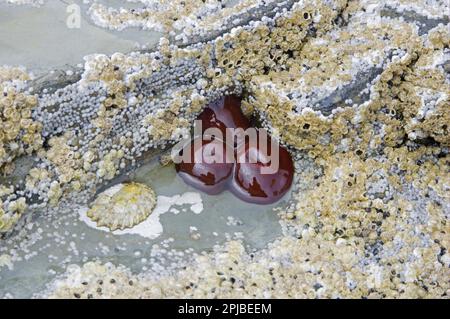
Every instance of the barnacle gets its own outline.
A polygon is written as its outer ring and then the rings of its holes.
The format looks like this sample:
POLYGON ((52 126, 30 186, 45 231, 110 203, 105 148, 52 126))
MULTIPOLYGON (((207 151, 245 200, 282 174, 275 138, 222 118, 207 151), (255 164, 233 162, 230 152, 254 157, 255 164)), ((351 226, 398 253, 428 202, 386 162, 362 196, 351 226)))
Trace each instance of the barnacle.
POLYGON ((107 227, 112 231, 120 229, 131 228, 137 225, 146 219, 151 213, 156 203, 156 195, 152 189, 142 184, 134 183, 129 183, 125 184, 118 184, 99 194, 92 204, 86 215, 97 223, 97 227, 107 227))

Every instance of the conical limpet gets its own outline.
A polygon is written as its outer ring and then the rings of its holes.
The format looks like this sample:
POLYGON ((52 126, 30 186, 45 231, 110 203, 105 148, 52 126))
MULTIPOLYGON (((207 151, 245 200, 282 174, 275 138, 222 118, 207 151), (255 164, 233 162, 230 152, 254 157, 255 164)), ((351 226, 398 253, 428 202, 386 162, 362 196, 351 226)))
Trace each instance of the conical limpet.
POLYGON ((97 227, 106 227, 113 231, 133 227, 144 221, 152 212, 156 204, 156 194, 151 188, 145 185, 137 183, 125 183, 116 185, 99 194, 92 204, 87 214, 90 219, 97 223, 97 227))

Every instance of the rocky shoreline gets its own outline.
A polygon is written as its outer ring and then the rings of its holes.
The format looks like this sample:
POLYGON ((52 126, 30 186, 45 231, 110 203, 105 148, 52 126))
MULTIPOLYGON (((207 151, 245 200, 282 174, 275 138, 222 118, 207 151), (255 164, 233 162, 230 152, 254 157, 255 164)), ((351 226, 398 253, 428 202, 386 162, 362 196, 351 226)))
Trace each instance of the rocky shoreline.
MULTIPOLYGON (((89 56, 78 79, 55 90, 34 93, 26 90, 30 78, 22 68, 0 67, 0 88, 8 94, 1 96, 0 172, 4 175, 0 189, 0 232, 7 238, 17 236, 18 228, 31 218, 27 211, 44 210, 49 214, 59 214, 70 209, 72 204, 86 204, 102 185, 139 165, 139 159, 156 148, 166 149, 189 131, 193 120, 208 102, 226 93, 242 93, 244 113, 252 116, 294 153, 297 179, 289 205, 277 208, 283 235, 258 252, 248 251, 241 241, 232 240, 161 276, 149 271, 130 271, 127 267, 98 260, 71 266, 37 296, 83 298, 127 297, 144 298, 178 297, 261 298, 448 298, 450 267, 448 218, 450 213, 449 127, 450 119, 450 33, 445 1, 429 4, 425 1, 299 1, 286 8, 273 9, 255 1, 242 1, 242 5, 273 13, 222 31, 212 39, 198 40, 213 30, 181 28, 190 32, 162 38, 155 52, 89 56), (11 186, 7 180, 17 172, 13 164, 22 156, 31 156, 34 162, 23 183, 11 186)), ((218 10, 216 24, 228 25, 224 13, 231 17, 236 13, 218 10)), ((0 250, 5 261, 14 263, 15 254, 0 250)), ((136 17, 126 15, 130 25, 136 25, 136 17)), ((140 23, 145 22, 143 11, 137 11, 140 23)))

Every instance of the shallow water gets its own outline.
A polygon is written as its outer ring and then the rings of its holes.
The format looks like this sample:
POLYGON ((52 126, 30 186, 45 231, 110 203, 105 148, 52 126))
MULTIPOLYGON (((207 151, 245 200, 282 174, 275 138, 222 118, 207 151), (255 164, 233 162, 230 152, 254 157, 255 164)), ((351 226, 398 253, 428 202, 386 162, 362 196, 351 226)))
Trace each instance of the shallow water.
MULTIPOLYGON (((210 196, 202 193, 203 211, 199 214, 194 213, 189 205, 175 206, 179 213, 168 212, 162 215, 160 219, 164 229, 162 235, 153 240, 136 235, 116 235, 90 227, 79 219, 79 205, 71 205, 72 210, 60 210, 58 214, 34 214, 35 218, 32 224, 28 224, 24 234, 5 241, 0 249, 0 255, 6 252, 11 253, 15 247, 16 255, 23 258, 15 262, 13 271, 5 267, 0 270, 0 298, 8 293, 15 297, 27 298, 42 290, 49 281, 62 272, 68 264, 76 263, 80 264, 87 261, 99 259, 104 262, 109 261, 127 266, 133 271, 152 270, 157 272, 174 262, 179 266, 195 253, 212 250, 214 245, 223 243, 229 238, 242 238, 243 242, 252 250, 262 248, 281 234, 281 228, 274 207, 281 206, 288 201, 289 194, 279 202, 273 205, 263 206, 242 202, 228 192, 215 196, 210 196), (199 239, 193 239, 189 227, 195 227, 200 235, 199 239), (156 253, 160 248, 165 249, 161 254, 156 253)), ((144 165, 125 178, 150 185, 158 196, 170 196, 197 191, 185 184, 177 175, 172 165, 163 167, 156 160, 144 165)))
POLYGON ((46 1, 42 7, 22 6, 15 6, 0 3, 0 65, 22 65, 34 72, 44 71, 50 69, 62 68, 66 65, 75 65, 83 62, 83 56, 96 53, 109 54, 116 52, 129 52, 136 49, 136 44, 144 44, 153 45, 159 40, 161 33, 149 31, 141 31, 137 29, 132 29, 119 32, 108 30, 94 25, 86 14, 87 5, 82 5, 82 1, 75 1, 68 3, 59 0, 55 1, 46 1), (80 28, 68 28, 67 21, 69 14, 66 10, 70 3, 80 4, 81 10, 81 21, 80 28))

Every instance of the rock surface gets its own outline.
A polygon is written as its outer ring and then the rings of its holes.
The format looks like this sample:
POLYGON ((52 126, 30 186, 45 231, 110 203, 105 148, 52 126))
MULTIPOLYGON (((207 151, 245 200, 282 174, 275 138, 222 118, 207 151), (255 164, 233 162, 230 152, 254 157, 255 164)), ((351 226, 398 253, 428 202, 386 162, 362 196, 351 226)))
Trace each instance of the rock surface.
MULTIPOLYGON (((258 1, 242 0, 232 8, 237 12, 241 5, 270 14, 255 21, 241 20, 233 30, 225 17, 235 14, 222 8, 211 16, 222 28, 208 22, 218 37, 206 39, 200 22, 173 35, 169 32, 178 26, 167 11, 159 22, 167 33, 154 52, 89 56, 79 80, 55 91, 25 92, 36 99, 31 118, 43 128, 36 132, 44 142, 30 151, 37 160, 23 184, 9 185, 6 178, 0 196, 0 231, 9 231, 26 210, 43 209, 51 215, 76 202, 86 202, 98 186, 139 163, 139 159, 154 147, 165 147, 179 140, 189 130, 193 120, 207 103, 226 93, 244 93, 244 112, 253 115, 294 154, 298 177, 290 205, 278 209, 284 234, 259 252, 249 252, 240 241, 231 241, 207 254, 196 257, 184 270, 176 267, 169 273, 161 274, 143 269, 136 274, 122 266, 97 261, 71 267, 38 296, 86 298, 91 297, 213 297, 426 298, 448 298, 450 257, 449 253, 450 177, 449 165, 450 81, 450 43, 448 5, 445 1, 304 1, 292 3, 285 9, 263 5, 258 1)), ((141 1, 143 9, 135 16, 126 15, 125 25, 116 25, 99 7, 90 8, 99 23, 110 28, 154 26, 145 22, 146 1, 141 1)), ((11 129, 4 132, 0 143, 10 145, 11 129)), ((12 160, 19 154, 9 147, 3 156, 12 160)), ((190 21, 188 13, 179 18, 183 26, 190 21)), ((5 78, 9 69, 0 69, 0 80, 5 78)), ((16 123, 28 119, 27 114, 19 114, 16 123)), ((10 173, 7 166, 2 166, 2 173, 10 173)), ((17 97, 12 103, 24 105, 17 97)))

